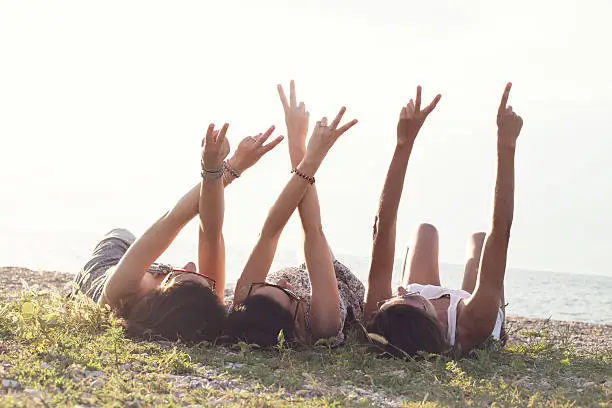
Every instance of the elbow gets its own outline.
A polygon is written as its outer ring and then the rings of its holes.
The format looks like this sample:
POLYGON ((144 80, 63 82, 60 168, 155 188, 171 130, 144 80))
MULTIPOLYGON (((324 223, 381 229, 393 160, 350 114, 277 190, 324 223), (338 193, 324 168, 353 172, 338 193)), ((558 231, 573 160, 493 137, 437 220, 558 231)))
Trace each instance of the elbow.
POLYGON ((340 331, 341 327, 341 323, 340 319, 330 319, 329 321, 321 322, 316 326, 318 327, 313 327, 313 331, 317 340, 320 339, 329 339, 334 337, 338 335, 340 331))

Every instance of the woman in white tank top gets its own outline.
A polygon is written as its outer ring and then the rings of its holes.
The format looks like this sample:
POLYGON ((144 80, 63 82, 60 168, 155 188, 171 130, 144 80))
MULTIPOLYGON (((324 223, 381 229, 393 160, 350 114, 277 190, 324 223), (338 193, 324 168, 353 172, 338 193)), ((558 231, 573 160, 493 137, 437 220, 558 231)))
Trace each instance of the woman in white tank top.
POLYGON ((514 158, 517 139, 523 124, 522 119, 507 105, 511 84, 507 84, 498 110, 497 121, 497 169, 492 226, 489 233, 476 233, 470 237, 462 289, 450 289, 442 287, 439 276, 438 235, 436 228, 429 224, 420 225, 406 257, 401 286, 393 293, 391 286, 394 258, 397 214, 408 162, 419 130, 440 99, 439 94, 430 105, 421 110, 421 87, 417 88, 417 98, 402 109, 397 128, 397 145, 386 177, 374 226, 374 239, 364 315, 367 330, 371 339, 380 343, 388 353, 401 357, 416 355, 420 351, 435 353, 453 352, 457 357, 491 338, 504 340, 503 326, 504 316, 504 290, 503 286, 510 232, 513 216, 514 190, 514 158))

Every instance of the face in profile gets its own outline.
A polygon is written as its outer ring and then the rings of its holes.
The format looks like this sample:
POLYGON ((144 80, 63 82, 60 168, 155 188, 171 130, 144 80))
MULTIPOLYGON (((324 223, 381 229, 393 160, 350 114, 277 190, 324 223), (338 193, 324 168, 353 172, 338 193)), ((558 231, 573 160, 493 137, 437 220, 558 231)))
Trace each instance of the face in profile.
POLYGON ((208 277, 195 271, 195 264, 190 262, 181 270, 174 270, 167 274, 160 284, 160 288, 164 290, 176 285, 186 282, 192 282, 214 291, 215 285, 215 281, 208 277))
POLYGON ((438 320, 436 309, 430 301, 419 294, 414 292, 408 292, 403 287, 399 287, 397 295, 385 301, 379 303, 379 310, 381 311, 397 305, 407 305, 423 311, 426 314, 437 320, 438 320))

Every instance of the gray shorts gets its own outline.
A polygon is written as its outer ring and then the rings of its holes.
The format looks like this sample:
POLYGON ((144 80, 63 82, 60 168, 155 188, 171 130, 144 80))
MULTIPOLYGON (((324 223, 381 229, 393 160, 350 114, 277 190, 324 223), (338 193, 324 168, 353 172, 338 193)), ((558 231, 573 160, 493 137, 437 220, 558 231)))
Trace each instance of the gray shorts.
POLYGON ((76 290, 84 293, 94 301, 97 302, 102 294, 106 281, 108 277, 107 272, 111 267, 117 265, 130 246, 135 241, 135 237, 132 233, 125 229, 116 228, 106 234, 96 246, 89 260, 82 269, 75 277, 76 290))

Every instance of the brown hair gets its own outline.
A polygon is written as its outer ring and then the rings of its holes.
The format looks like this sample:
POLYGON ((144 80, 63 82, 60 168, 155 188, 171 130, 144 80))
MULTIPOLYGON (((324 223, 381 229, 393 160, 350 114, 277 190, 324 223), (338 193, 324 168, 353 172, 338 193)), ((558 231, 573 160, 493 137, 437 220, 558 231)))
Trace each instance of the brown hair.
POLYGON ((416 356, 419 351, 438 354, 445 352, 447 348, 443 333, 437 320, 420 309, 406 304, 394 304, 378 312, 369 319, 366 328, 367 332, 376 334, 383 337, 389 343, 384 345, 385 352, 394 356, 403 358, 416 356))
POLYGON ((282 330, 284 338, 288 345, 295 341, 294 319, 291 313, 284 308, 277 302, 263 295, 251 295, 246 298, 243 303, 234 309, 228 316, 227 329, 228 338, 235 342, 244 341, 251 344, 256 344, 261 347, 268 348, 275 346, 279 340, 279 334, 282 330))
POLYGON ((184 281, 175 284, 167 288, 159 288, 148 294, 128 308, 123 308, 122 313, 125 320, 126 334, 131 337, 140 338, 156 338, 173 341, 180 340, 189 343, 196 343, 204 340, 209 341, 215 341, 221 334, 225 320, 225 310, 211 289, 194 282, 184 281))

